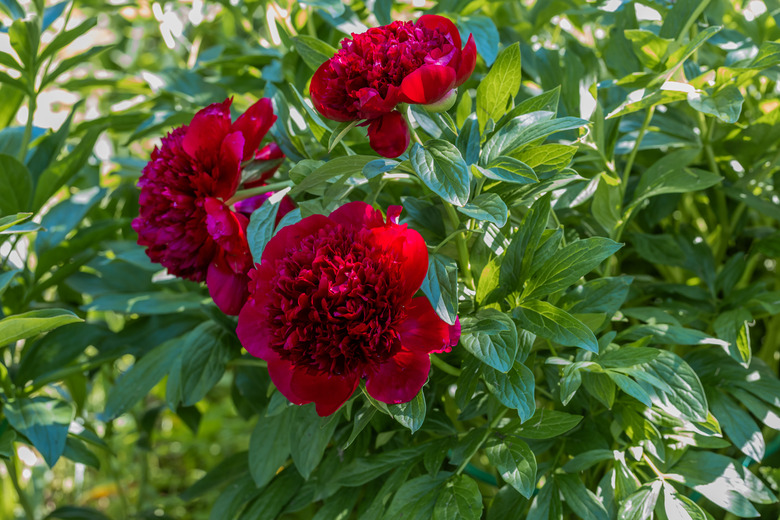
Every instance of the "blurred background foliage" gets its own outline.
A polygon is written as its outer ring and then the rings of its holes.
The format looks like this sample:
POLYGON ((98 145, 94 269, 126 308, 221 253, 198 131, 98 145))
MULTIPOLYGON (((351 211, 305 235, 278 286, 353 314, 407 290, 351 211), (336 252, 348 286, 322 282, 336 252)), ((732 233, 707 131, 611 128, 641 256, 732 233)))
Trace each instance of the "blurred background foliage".
MULTIPOLYGON (((627 244, 598 274, 633 276, 630 290, 611 312, 623 343, 647 336, 684 357, 705 383, 713 414, 733 444, 689 437, 751 466, 778 494, 780 478, 777 369, 780 361, 780 282, 775 265, 780 255, 780 146, 778 82, 780 4, 776 0, 646 1, 364 1, 79 1, 1 0, 0 5, 0 240, 2 309, 0 371, 6 414, 0 425, 0 518, 56 518, 216 518, 211 509, 239 503, 240 489, 219 495, 210 489, 242 469, 258 412, 280 404, 266 392, 269 383, 261 362, 239 355, 230 320, 220 316, 203 287, 164 275, 137 246, 130 222, 138 213, 136 183, 154 145, 173 126, 185 124, 200 107, 232 95, 237 113, 262 96, 272 97, 279 120, 270 133, 288 157, 277 176, 285 179, 299 160, 326 159, 334 123, 323 121, 304 100, 312 73, 350 33, 426 11, 451 16, 463 33, 475 35, 480 59, 452 114, 458 128, 469 118, 480 83, 502 49, 519 41, 523 77, 514 104, 559 87, 557 114, 591 120, 588 132, 564 134, 577 148, 562 151, 561 168, 570 166, 579 176, 555 189, 554 217, 569 239, 599 234, 627 244), (223 343, 230 354, 207 360, 208 372, 186 377, 184 398, 172 392, 166 354, 143 355, 192 331, 223 343), (693 347, 703 339, 692 330, 727 342, 726 356, 762 372, 759 390, 734 388, 718 370, 717 356, 697 356, 693 347), (689 185, 643 184, 638 175, 654 168, 657 176, 685 166, 689 185), (136 359, 149 360, 133 379, 118 378, 136 359), (183 492, 221 462, 214 482, 183 492), (761 427, 737 402, 766 424, 761 427)), ((579 394, 572 407, 612 414, 616 387, 604 376, 582 372, 586 395, 579 394)), ((511 489, 480 483, 490 518, 522 518, 530 503, 511 489)), ((537 386, 558 397, 560 378, 547 346, 535 345, 537 386)), ((606 448, 594 431, 628 426, 624 415, 600 425, 587 419, 582 444, 566 454, 606 448)), ((360 128, 351 130, 330 156, 370 152, 360 128)), ((518 226, 529 201, 498 189, 509 205, 511 226, 518 226)), ((490 267, 491 250, 477 243, 471 253, 474 278, 490 267)), ((289 506, 285 518, 312 518, 322 502, 289 506)), ((371 185, 381 206, 404 193, 399 187, 371 185)), ((381 447, 397 428, 382 422, 375 438, 360 440, 381 447)), ((300 199, 303 213, 328 207, 328 199, 300 199)), ((539 459, 540 472, 556 465, 562 451, 539 459)), ((737 517, 707 503, 707 514, 721 519, 737 517)), ((586 483, 593 493, 605 471, 593 471, 586 483)), ((777 506, 758 505, 763 518, 777 517, 777 506)), ((414 227, 426 213, 420 201, 409 222, 414 227)), ((442 133, 420 119, 422 135, 442 133)), ((429 224, 427 240, 445 237, 429 224)), ((472 310, 471 295, 461 298, 461 309, 472 310)), ((536 442, 537 457, 550 447, 536 442)), ((578 355, 560 363, 587 361, 578 355)))

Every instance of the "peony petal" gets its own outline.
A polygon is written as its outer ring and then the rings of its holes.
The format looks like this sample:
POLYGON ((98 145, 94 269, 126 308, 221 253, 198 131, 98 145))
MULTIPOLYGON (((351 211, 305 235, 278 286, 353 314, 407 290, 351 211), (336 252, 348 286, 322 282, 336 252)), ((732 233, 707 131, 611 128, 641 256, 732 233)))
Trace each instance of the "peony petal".
POLYGON ((280 359, 278 354, 270 347, 269 339, 273 337, 265 307, 265 303, 250 299, 243 307, 238 316, 238 324, 236 330, 237 335, 242 345, 250 355, 270 362, 280 359))
POLYGON ((380 366, 377 372, 369 376, 366 383, 366 389, 371 396, 379 401, 389 404, 396 404, 408 402, 416 396, 427 380, 430 369, 430 359, 428 354, 401 350, 396 355, 380 366))
POLYGON ((224 313, 228 315, 238 315, 249 297, 248 285, 249 279, 248 275, 244 273, 236 273, 229 267, 224 259, 214 259, 208 268, 206 282, 210 295, 219 309, 224 313))
POLYGON ((213 195, 220 198, 227 199, 234 195, 239 185, 241 174, 242 151, 245 143, 244 138, 240 132, 232 132, 226 136, 222 142, 219 155, 218 174, 213 195))
POLYGON ((332 88, 330 75, 331 65, 331 60, 328 60, 319 67, 312 78, 310 85, 310 95, 315 108, 324 116, 329 119, 342 122, 355 120, 355 116, 340 108, 333 107, 327 103, 327 95, 332 88))
POLYGON ((456 76, 455 87, 459 86, 467 80, 471 75, 475 67, 477 54, 476 45, 472 35, 469 35, 466 45, 461 53, 461 57, 456 76))
POLYGON ((406 121, 399 111, 393 111, 379 118, 372 120, 369 125, 368 130, 369 143, 373 150, 384 157, 391 158, 397 157, 406 151, 410 143, 411 137, 410 131, 406 121))
POLYGON ((329 375, 325 373, 311 374, 306 368, 295 369, 290 386, 294 394, 307 401, 315 402, 317 414, 322 417, 329 416, 338 410, 350 397, 357 387, 359 378, 352 374, 343 376, 329 375))
POLYGON ((405 225, 390 224, 385 227, 375 227, 372 231, 374 242, 384 248, 390 248, 396 251, 402 263, 401 270, 404 274, 403 280, 404 286, 403 299, 410 299, 420 288, 428 270, 428 254, 427 247, 423 238, 417 231, 410 229, 405 225))
POLYGON ((371 228, 380 226, 384 226, 384 219, 381 212, 375 209, 367 203, 360 201, 354 201, 343 205, 331 213, 329 217, 332 221, 345 227, 366 228, 371 228))
POLYGON ((401 84, 402 95, 407 103, 428 104, 438 101, 446 95, 455 85, 456 75, 455 70, 448 66, 438 65, 423 65, 404 78, 401 84))
POLYGON ((268 370, 272 381, 279 391, 283 395, 292 403, 298 405, 302 405, 311 402, 311 399, 308 400, 301 397, 294 392, 292 388, 292 382, 294 378, 298 377, 298 371, 287 361, 280 359, 268 362, 268 370))
POLYGON ((399 331, 403 348, 420 353, 434 353, 447 352, 458 343, 460 335, 460 327, 459 318, 454 325, 449 325, 438 316, 426 296, 420 296, 412 299, 406 308, 407 319, 399 325, 399 331))
POLYGON ((316 214, 303 219, 298 223, 286 226, 277 232, 267 244, 263 251, 261 259, 261 264, 272 263, 276 260, 287 257, 287 251, 296 248, 302 239, 315 233, 320 229, 334 224, 327 216, 316 214))
POLYGON ((431 29, 438 29, 445 34, 449 36, 453 44, 459 49, 461 48, 461 39, 458 29, 452 21, 445 17, 437 15, 423 15, 417 20, 416 25, 425 27, 431 29))
POLYGON ((234 122, 231 128, 231 132, 240 132, 243 136, 245 140, 242 153, 242 160, 247 160, 254 156, 263 138, 266 134, 277 118, 273 112, 273 106, 270 98, 261 98, 234 122))
POLYGON ((233 98, 229 98, 221 103, 214 103, 199 111, 192 120, 187 129, 182 142, 182 147, 190 157, 199 159, 209 166, 214 166, 222 141, 229 132, 231 124, 230 106, 233 98))

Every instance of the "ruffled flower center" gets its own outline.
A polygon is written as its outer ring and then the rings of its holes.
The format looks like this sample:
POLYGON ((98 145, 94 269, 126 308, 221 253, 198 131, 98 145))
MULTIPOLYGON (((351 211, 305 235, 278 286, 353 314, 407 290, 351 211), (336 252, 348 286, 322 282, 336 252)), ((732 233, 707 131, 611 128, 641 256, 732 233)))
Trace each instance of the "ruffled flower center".
POLYGON ((392 250, 379 247, 372 243, 370 229, 357 230, 338 225, 321 229, 318 233, 307 237, 283 259, 276 262, 273 294, 267 296, 267 309, 274 333, 269 346, 292 365, 308 367, 314 371, 336 375, 355 374, 362 377, 371 373, 401 349, 400 335, 396 327, 405 319, 399 259, 392 250))

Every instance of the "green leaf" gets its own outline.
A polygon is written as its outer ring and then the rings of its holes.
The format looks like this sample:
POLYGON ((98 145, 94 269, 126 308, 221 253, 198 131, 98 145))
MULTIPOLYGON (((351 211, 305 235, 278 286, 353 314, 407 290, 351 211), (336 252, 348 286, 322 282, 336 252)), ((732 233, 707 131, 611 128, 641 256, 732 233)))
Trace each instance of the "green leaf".
POLYGON ((537 199, 526 214, 518 230, 514 235, 501 264, 501 268, 499 277, 501 290, 506 293, 510 293, 521 288, 522 284, 530 273, 531 268, 536 250, 548 221, 551 207, 551 192, 537 199))
POLYGON ((470 175, 468 167, 456 147, 447 141, 434 139, 427 141, 425 147, 415 143, 410 153, 411 162, 415 172, 425 185, 444 200, 456 206, 463 206, 468 202, 470 191, 470 175))
POLYGON ((559 306, 572 313, 584 312, 593 313, 601 312, 611 315, 618 311, 627 297, 633 277, 627 276, 605 277, 589 281, 582 285, 576 287, 568 292, 557 302, 559 306))
POLYGON ((425 444, 383 452, 377 455, 356 459, 343 467, 334 478, 340 485, 350 487, 360 486, 382 475, 404 463, 410 462, 422 456, 431 445, 425 444))
POLYGON ((647 347, 629 346, 625 346, 621 348, 611 350, 595 359, 603 368, 619 368, 630 367, 651 362, 659 356, 661 351, 657 349, 647 347))
POLYGON ((11 16, 14 20, 25 17, 25 11, 18 2, 18 0, 0 0, 0 5, 7 14, 11 16))
POLYGON ((468 17, 459 17, 457 25, 459 27, 461 38, 463 42, 467 41, 469 34, 473 35, 477 49, 478 55, 482 57, 488 67, 494 63, 498 54, 499 38, 499 33, 492 19, 486 16, 470 16, 468 17))
POLYGON ((749 366, 752 356, 752 352, 749 331, 749 324, 753 321, 753 317, 750 312, 743 308, 725 311, 718 315, 713 324, 716 335, 728 343, 727 350, 731 357, 741 364, 746 368, 749 366))
POLYGON ((249 443, 249 452, 248 457, 249 471, 257 487, 261 488, 268 484, 287 460, 290 454, 290 445, 292 430, 293 414, 291 410, 280 414, 269 417, 261 414, 252 432, 249 443))
POLYGON ((35 16, 23 19, 15 19, 8 30, 10 42, 13 49, 16 52, 25 68, 29 73, 33 73, 37 72, 37 57, 41 34, 38 22, 35 16))
POLYGON ((497 194, 484 192, 462 207, 458 207, 457 210, 466 215, 476 220, 491 222, 502 228, 506 223, 508 214, 507 207, 503 200, 497 194))
POLYGON ((653 402, 663 409, 670 410, 673 416, 682 416, 696 422, 707 422, 707 400, 701 383, 695 371, 683 360, 675 354, 669 351, 659 350, 658 356, 653 360, 643 365, 644 370, 667 384, 673 392, 659 394, 653 402))
POLYGON ((191 406, 203 399, 208 392, 221 378, 224 373, 227 362, 239 353, 238 345, 231 341, 231 337, 222 326, 214 322, 203 322, 184 338, 186 346, 186 355, 182 355, 181 376, 181 387, 184 406, 191 406))
POLYGON ((499 54, 490 70, 480 83, 477 89, 476 113, 478 118, 480 131, 484 129, 489 119, 497 120, 506 113, 508 104, 518 92, 521 82, 521 56, 519 44, 516 43, 507 47, 499 54))
POLYGON ((582 416, 576 415, 554 410, 544 409, 537 409, 533 416, 520 424, 515 424, 515 421, 510 422, 502 431, 530 439, 550 439, 564 434, 578 425, 582 421, 582 416))
POLYGON ((614 459, 614 454, 612 450, 604 449, 595 449, 581 453, 574 457, 565 464, 562 469, 567 472, 572 473, 580 473, 603 461, 614 459))
POLYGON ((481 151, 480 146, 480 139, 479 124, 475 115, 471 113, 470 99, 465 94, 463 99, 469 99, 468 116, 465 120, 456 140, 456 144, 467 164, 472 165, 479 161, 479 156, 481 151))
POLYGON ((706 451, 688 450, 678 463, 666 473, 669 479, 682 483, 698 492, 717 505, 739 517, 758 517, 759 513, 751 503, 767 504, 776 503, 777 499, 759 478, 734 460, 719 454, 706 451))
POLYGON ((534 389, 535 380, 532 371, 524 365, 516 362, 511 370, 505 373, 496 370, 487 365, 480 367, 487 388, 499 401, 509 408, 516 409, 520 418, 525 421, 531 418, 535 412, 534 389))
POLYGON ((441 488, 450 474, 442 472, 435 477, 428 475, 424 475, 405 482, 396 493, 390 505, 383 518, 387 520, 393 520, 401 518, 405 520, 431 520, 441 488))
POLYGON ((61 506, 56 509, 47 515, 44 520, 112 520, 107 516, 98 510, 88 507, 65 506, 61 506))
POLYGON ((324 185, 331 179, 338 176, 349 175, 356 175, 360 174, 365 166, 377 158, 373 156, 354 155, 338 157, 330 160, 305 175, 302 179, 289 193, 290 196, 298 195, 324 185))
POLYGON ((261 206, 251 213, 249 225, 247 227, 247 239, 253 259, 255 263, 260 263, 263 250, 272 237, 274 233, 276 222, 276 218, 281 201, 285 195, 283 192, 279 192, 263 202, 261 206))
POLYGON ((447 482, 437 498, 433 512, 432 520, 448 520, 452 519, 479 520, 483 511, 482 495, 476 481, 465 475, 457 475, 447 482))
MULTIPOLYGON (((103 199, 108 190, 93 187, 76 193, 49 209, 41 220, 41 224, 44 229, 37 234, 35 245, 35 250, 39 257, 49 250, 56 248, 64 242, 69 233, 76 229, 90 210, 103 199)), ((40 269, 40 264, 46 263, 39 258, 39 265, 36 270, 40 269)))
POLYGON ((721 176, 706 171, 685 167, 695 159, 699 151, 687 149, 673 152, 662 157, 643 173, 636 188, 631 206, 635 207, 642 201, 648 198, 667 193, 682 193, 706 189, 718 183, 722 180, 721 176))
MULTIPOLYGON (((328 152, 330 153, 337 145, 349 132, 353 128, 357 125, 359 121, 348 121, 341 123, 333 130, 329 139, 328 146, 328 152)), ((379 159, 380 162, 382 159, 379 159)))
POLYGON ((598 352, 598 343, 592 331, 580 321, 568 313, 546 302, 538 300, 528 300, 522 302, 520 306, 514 309, 513 314, 520 322, 522 327, 539 336, 562 345, 578 347, 593 352, 598 352))
POLYGON ((618 183, 613 184, 606 181, 603 175, 600 178, 591 206, 591 212, 598 223, 611 234, 616 227, 622 222, 622 196, 620 186, 618 183))
POLYGON ((688 93, 687 98, 689 105, 696 110, 703 113, 715 116, 725 123, 731 124, 736 123, 740 115, 744 99, 738 87, 732 84, 729 84, 711 94, 705 91, 697 91, 688 93))
POLYGON ((736 447, 746 455, 759 463, 763 458, 766 450, 766 445, 761 430, 751 416, 740 407, 728 396, 717 390, 708 393, 708 400, 709 408, 720 424, 722 429, 728 436, 736 447))
POLYGON ((65 448, 62 455, 74 462, 80 463, 99 470, 100 468, 100 459, 80 440, 70 435, 66 440, 65 448))
POLYGON ((0 215, 7 215, 16 214, 30 210, 30 201, 32 193, 32 178, 30 173, 25 166, 16 159, 10 155, 0 154, 0 170, 3 174, 0 178, 0 215))
POLYGON ((402 425, 410 430, 412 434, 420 429, 425 419, 426 413, 426 403, 422 388, 415 397, 409 402, 398 404, 392 404, 387 406, 388 411, 392 417, 402 425))
POLYGON ((218 496, 213 505, 209 516, 209 520, 221 520, 228 519, 233 520, 236 516, 252 499, 257 497, 260 493, 253 481, 246 473, 243 473, 240 479, 230 482, 218 496))
POLYGON ((604 506, 599 500, 594 493, 585 487, 579 476, 564 474, 556 474, 555 480, 567 504, 578 517, 584 520, 609 520, 609 515, 604 506))
POLYGON ((30 213, 16 213, 8 216, 0 217, 0 233, 1 233, 26 220, 30 218, 34 214, 30 213))
POLYGON ((0 321, 0 346, 36 336, 41 333, 46 332, 67 324, 85 321, 70 311, 62 309, 42 309, 6 317, 0 321))
POLYGON ((577 129, 589 124, 589 121, 574 117, 565 117, 554 119, 549 119, 553 114, 546 112, 535 112, 523 115, 511 120, 503 127, 498 130, 484 145, 481 161, 485 164, 489 164, 500 156, 514 153, 525 146, 559 132, 577 129))
POLYGON ((252 502, 248 506, 242 513, 238 520, 273 520, 278 518, 285 505, 298 493, 302 484, 302 480, 298 472, 287 470, 279 474, 261 494, 252 502))
POLYGON ((218 486, 223 485, 232 481, 247 473, 249 469, 247 451, 242 451, 227 457, 221 461, 205 475, 181 493, 180 498, 188 502, 198 498, 212 489, 218 486))
POLYGON ((536 485, 537 464, 534 454, 525 442, 512 436, 498 437, 494 435, 490 437, 485 447, 485 451, 491 465, 495 466, 502 478, 522 495, 530 499, 533 495, 536 485))
POLYGON ((539 180, 534 170, 530 166, 515 158, 506 156, 499 156, 490 162, 487 169, 479 168, 479 171, 486 177, 493 180, 509 182, 516 184, 525 184, 537 182, 539 180))
POLYGON ((320 65, 335 55, 337 50, 328 44, 312 36, 300 35, 292 38, 296 50, 308 67, 314 70, 318 69, 320 65))
POLYGON ((508 372, 514 365, 519 344, 518 340, 517 329, 512 319, 503 312, 493 309, 481 309, 474 318, 466 317, 461 321, 462 333, 460 341, 464 348, 482 362, 501 372, 508 372))
POLYGON ((109 45, 105 45, 92 47, 85 51, 72 57, 62 60, 54 71, 45 76, 41 83, 40 90, 41 90, 47 86, 62 74, 75 67, 87 62, 91 58, 105 51, 114 47, 114 43, 109 45))
POLYGON ((183 339, 187 336, 182 336, 165 342, 149 351, 118 379, 114 386, 109 390, 104 411, 101 415, 105 421, 112 420, 128 410, 141 399, 162 379, 181 352, 187 346, 183 339))
POLYGON ((527 520, 562 520, 563 516, 562 505, 559 495, 559 491, 554 479, 549 478, 534 499, 528 512, 527 520))
POLYGON ((377 411, 375 407, 368 402, 365 402, 363 406, 354 414, 354 418, 353 427, 350 435, 343 447, 343 449, 347 449, 355 440, 358 436, 370 423, 377 411))
POLYGON ((296 467, 302 476, 307 479, 318 465, 331 438, 338 424, 338 418, 324 417, 318 417, 314 405, 296 407, 290 433, 290 451, 296 467))
POLYGON ((210 300, 195 292, 177 293, 154 291, 141 293, 110 293, 96 297, 93 301, 81 307, 87 311, 111 311, 127 313, 148 314, 168 314, 197 309, 210 300))
POLYGON ((577 150, 577 146, 572 146, 560 144, 546 144, 524 149, 516 155, 516 158, 531 168, 538 173, 556 172, 568 166, 577 150))
POLYGON ((700 507, 687 497, 677 492, 672 485, 664 483, 663 487, 664 491, 664 507, 666 515, 669 519, 690 520, 707 520, 708 516, 700 507))
POLYGON ((622 501, 617 516, 618 520, 647 520, 651 518, 660 493, 662 481, 655 480, 642 486, 635 492, 622 501))
POLYGON ((13 399, 4 404, 3 411, 9 424, 16 430, 26 436, 43 457, 49 467, 53 467, 65 449, 69 425, 75 415, 72 405, 64 401, 40 396, 42 397, 13 399))
POLYGON ((625 37, 630 40, 636 55, 644 66, 650 69, 654 69, 664 62, 670 44, 672 40, 660 37, 648 30, 634 29, 629 29, 624 31, 625 37))
POLYGON ((59 161, 55 161, 41 174, 36 187, 33 199, 33 209, 37 211, 55 193, 82 169, 91 155, 95 144, 104 128, 98 127, 89 129, 76 146, 59 161))
POLYGON ((543 297, 567 287, 595 268, 604 260, 620 249, 623 245, 609 239, 600 237, 594 237, 576 241, 564 247, 533 276, 528 282, 523 292, 523 299, 530 299, 543 297))
POLYGON ((457 319, 458 307, 458 290, 457 277, 458 271, 457 264, 449 258, 441 255, 434 254, 429 257, 428 271, 422 284, 421 289, 428 299, 439 317, 450 325, 454 325, 457 319))
POLYGON ((46 47, 41 53, 39 58, 41 62, 54 55, 60 50, 67 46, 77 38, 85 33, 97 25, 97 18, 89 18, 74 28, 60 32, 46 47))

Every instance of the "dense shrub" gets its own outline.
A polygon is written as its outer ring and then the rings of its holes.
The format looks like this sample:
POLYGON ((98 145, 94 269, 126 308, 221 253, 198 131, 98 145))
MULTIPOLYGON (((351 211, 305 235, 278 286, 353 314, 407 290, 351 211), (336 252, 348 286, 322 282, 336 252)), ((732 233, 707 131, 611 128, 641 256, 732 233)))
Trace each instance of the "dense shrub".
POLYGON ((379 0, 133 2, 6 0, 0 1, 0 263, 0 518, 212 518, 659 519, 777 517, 780 482, 780 282, 776 263, 780 255, 780 43, 780 7, 774 2, 725 0, 396 2, 379 0))

